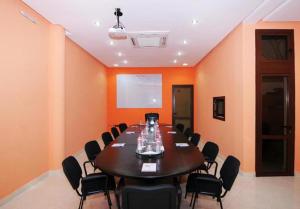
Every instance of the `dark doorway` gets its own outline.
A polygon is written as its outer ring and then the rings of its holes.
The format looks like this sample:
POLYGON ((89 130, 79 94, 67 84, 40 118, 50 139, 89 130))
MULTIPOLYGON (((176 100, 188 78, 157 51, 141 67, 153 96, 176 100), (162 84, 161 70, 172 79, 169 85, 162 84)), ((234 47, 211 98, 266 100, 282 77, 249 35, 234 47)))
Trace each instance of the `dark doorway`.
POLYGON ((256 176, 279 176, 294 175, 294 143, 295 121, 295 84, 294 61, 294 35, 293 30, 256 30, 256 176))
POLYGON ((173 85, 172 88, 172 105, 173 103, 172 112, 172 123, 174 124, 183 123, 185 128, 189 128, 194 129, 194 94, 193 85, 173 85))

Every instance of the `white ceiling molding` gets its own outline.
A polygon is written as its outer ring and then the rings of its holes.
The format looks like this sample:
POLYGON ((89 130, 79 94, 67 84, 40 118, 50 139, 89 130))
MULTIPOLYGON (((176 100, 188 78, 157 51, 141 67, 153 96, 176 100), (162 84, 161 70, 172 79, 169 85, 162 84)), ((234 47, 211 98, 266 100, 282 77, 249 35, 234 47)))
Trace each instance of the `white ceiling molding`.
MULTIPOLYGON (((261 0, 228 0, 224 1, 216 0, 211 0, 207 1, 201 0, 186 1, 178 0, 153 0, 149 1, 131 0, 121 1, 123 0, 48 0, 22 0, 27 4, 47 19, 52 23, 59 24, 66 28, 70 33, 70 38, 106 65, 111 67, 115 66, 124 67, 179 67, 186 63, 190 66, 194 66, 214 48, 229 33, 248 17, 256 9, 265 1, 261 0), (123 13, 121 21, 126 27, 126 31, 169 31, 166 47, 156 48, 157 47, 139 48, 132 47, 130 39, 112 42, 108 35, 108 29, 115 24, 115 17, 113 13, 116 8, 120 8, 123 13), (181 56, 176 55, 178 51, 182 52, 181 56), (122 53, 121 57, 117 56, 118 51, 122 53), (192 24, 193 20, 196 20, 198 24, 192 24), (99 22, 96 27, 95 22, 99 22)), ((272 0, 278 2, 281 0, 272 0)))
POLYGON ((287 1, 263 19, 265 21, 300 21, 300 1, 298 0, 287 0, 287 1))
POLYGON ((254 24, 262 20, 263 20, 263 18, 270 14, 270 13, 282 5, 289 0, 266 0, 261 4, 246 18, 245 17, 244 23, 250 23, 254 24))

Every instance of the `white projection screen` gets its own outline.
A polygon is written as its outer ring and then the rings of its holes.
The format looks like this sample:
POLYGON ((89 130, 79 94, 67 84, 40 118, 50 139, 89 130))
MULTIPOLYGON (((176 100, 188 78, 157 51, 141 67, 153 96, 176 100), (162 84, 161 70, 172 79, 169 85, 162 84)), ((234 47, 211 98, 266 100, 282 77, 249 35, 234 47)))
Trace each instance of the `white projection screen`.
POLYGON ((162 108, 162 74, 117 74, 117 108, 162 108))

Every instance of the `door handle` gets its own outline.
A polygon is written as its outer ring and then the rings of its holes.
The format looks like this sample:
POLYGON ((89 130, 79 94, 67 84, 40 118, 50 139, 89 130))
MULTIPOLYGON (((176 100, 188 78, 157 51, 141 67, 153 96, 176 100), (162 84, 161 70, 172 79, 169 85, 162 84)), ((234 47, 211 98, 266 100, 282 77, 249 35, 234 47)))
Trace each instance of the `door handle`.
POLYGON ((292 129, 292 126, 288 125, 286 126, 281 126, 282 128, 291 129, 292 129))
POLYGON ((292 133, 292 131, 293 127, 289 125, 285 125, 287 126, 282 126, 282 128, 286 129, 288 135, 291 135, 292 133))

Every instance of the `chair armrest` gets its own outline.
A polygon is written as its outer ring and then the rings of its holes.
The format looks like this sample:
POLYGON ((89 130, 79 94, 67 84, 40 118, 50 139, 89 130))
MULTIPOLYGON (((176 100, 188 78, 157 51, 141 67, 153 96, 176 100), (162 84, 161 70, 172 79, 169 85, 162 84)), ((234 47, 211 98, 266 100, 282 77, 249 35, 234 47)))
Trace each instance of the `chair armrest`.
POLYGON ((82 178, 82 181, 94 181, 102 179, 107 180, 108 178, 109 177, 105 174, 101 173, 94 173, 96 174, 87 175, 87 176, 82 178))
POLYGON ((90 163, 90 161, 85 161, 83 164, 85 175, 85 176, 89 175, 87 173, 86 164, 90 163))
POLYGON ((202 176, 197 176, 196 175, 195 180, 200 181, 207 181, 213 183, 220 184, 222 187, 222 181, 219 179, 214 178, 210 175, 200 175, 202 176))
POLYGON ((201 175, 194 178, 196 184, 197 190, 200 192, 198 193, 203 193, 208 194, 214 196, 220 196, 220 195, 222 191, 222 181, 219 179, 218 179, 211 175, 201 175))

